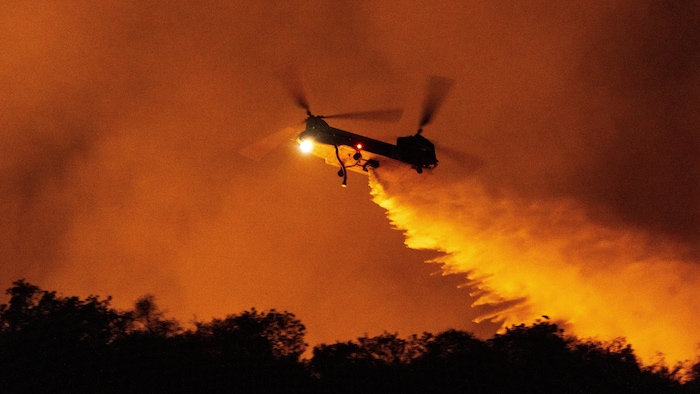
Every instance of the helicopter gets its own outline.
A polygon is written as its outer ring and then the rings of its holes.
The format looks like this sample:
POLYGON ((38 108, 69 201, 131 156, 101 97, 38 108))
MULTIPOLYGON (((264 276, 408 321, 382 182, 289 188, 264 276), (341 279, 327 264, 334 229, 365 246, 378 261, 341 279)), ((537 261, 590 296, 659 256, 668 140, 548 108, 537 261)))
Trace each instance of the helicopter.
MULTIPOLYGON (((348 171, 366 173, 379 167, 384 162, 391 160, 407 165, 418 173, 435 168, 438 164, 434 144, 422 135, 423 127, 431 123, 434 115, 446 96, 454 81, 446 77, 431 76, 428 81, 428 88, 417 133, 397 138, 396 145, 330 126, 326 119, 336 118, 396 122, 402 117, 403 109, 393 109, 346 113, 327 116, 314 115, 298 80, 289 90, 296 102, 297 106, 306 111, 305 129, 297 136, 296 140, 301 151, 324 159, 327 164, 339 167, 338 176, 343 178, 341 186, 345 187, 347 183, 348 171)), ((261 141, 262 145, 270 145, 269 141, 261 141)), ((247 156, 252 155, 241 152, 247 156)))

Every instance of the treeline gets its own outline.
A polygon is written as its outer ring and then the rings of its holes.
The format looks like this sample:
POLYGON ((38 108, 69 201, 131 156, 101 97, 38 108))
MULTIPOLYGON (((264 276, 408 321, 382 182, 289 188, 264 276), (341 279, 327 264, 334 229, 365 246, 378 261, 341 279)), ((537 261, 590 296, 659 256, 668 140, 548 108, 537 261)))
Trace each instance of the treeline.
POLYGON ((606 343, 581 340, 564 334, 555 324, 542 321, 530 326, 516 326, 488 340, 481 340, 466 332, 454 330, 405 338, 388 333, 374 337, 363 337, 353 341, 314 346, 311 359, 302 358, 308 346, 304 341, 305 327, 292 313, 273 310, 262 312, 254 309, 183 329, 178 322, 165 316, 149 296, 139 299, 132 310, 118 311, 110 306, 110 299, 65 297, 20 280, 7 290, 9 302, 0 306, 0 392, 81 392, 100 393, 123 392, 284 392, 322 393, 389 392, 416 393, 449 392, 498 393, 700 393, 700 362, 681 377, 678 370, 662 366, 642 367, 630 346, 621 340, 606 343))

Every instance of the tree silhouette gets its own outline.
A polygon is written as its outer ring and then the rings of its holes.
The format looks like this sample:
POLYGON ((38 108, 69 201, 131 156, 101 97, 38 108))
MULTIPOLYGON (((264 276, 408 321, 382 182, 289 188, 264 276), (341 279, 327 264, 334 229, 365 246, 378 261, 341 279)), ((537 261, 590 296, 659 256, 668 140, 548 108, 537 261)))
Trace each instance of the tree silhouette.
POLYGON ((494 392, 498 382, 496 372, 499 367, 496 363, 493 353, 487 343, 467 332, 451 329, 436 335, 426 334, 420 340, 424 350, 414 362, 411 369, 413 377, 417 380, 416 384, 420 387, 432 387, 435 391, 448 392, 463 392, 467 391, 482 392, 494 392))
POLYGON ((688 375, 686 376, 687 380, 684 387, 688 393, 700 393, 700 359, 699 357, 692 366, 688 372, 688 375))
POLYGON ((60 297, 54 292, 45 291, 20 279, 7 292, 10 296, 9 304, 0 305, 0 368, 3 387, 32 391, 62 391, 71 387, 92 388, 99 384, 105 360, 104 356, 108 345, 125 333, 126 322, 123 316, 110 308, 110 299, 102 300, 92 295, 83 300, 76 297, 60 297))
POLYGON ((337 392, 353 392, 375 390, 394 392, 401 392, 407 390, 407 380, 403 379, 407 371, 407 366, 420 350, 420 345, 415 336, 405 340, 394 334, 386 333, 373 337, 363 336, 356 341, 340 342, 330 345, 319 345, 314 348, 311 369, 320 377, 324 391, 337 392))
POLYGON ((700 360, 693 365, 682 382, 683 375, 662 365, 642 367, 631 346, 622 339, 605 342, 577 339, 548 321, 539 321, 532 325, 516 325, 487 340, 478 339, 468 332, 453 330, 404 338, 386 332, 375 337, 364 336, 352 341, 316 345, 311 360, 301 359, 307 347, 304 338, 307 328, 290 312, 252 310, 197 324, 184 331, 176 320, 168 318, 150 295, 139 298, 131 311, 117 311, 110 306, 110 299, 65 297, 20 280, 7 290, 10 302, 0 305, 0 391, 7 392, 285 392, 393 392, 416 393, 434 392, 521 393, 561 392, 628 393, 700 393, 700 360))
POLYGON ((209 323, 198 323, 195 331, 187 335, 196 342, 208 360, 211 381, 227 376, 228 387, 239 390, 270 391, 291 390, 295 388, 304 389, 308 383, 304 378, 306 373, 299 359, 308 345, 304 342, 305 327, 292 313, 275 311, 261 312, 254 308, 237 315, 230 315, 223 319, 214 319, 209 323))
POLYGON ((521 392, 570 392, 574 387, 569 387, 573 365, 573 361, 569 346, 572 340, 563 336, 563 332, 557 325, 546 322, 538 322, 532 326, 519 325, 507 329, 504 334, 497 335, 488 341, 495 354, 496 360, 502 371, 499 381, 502 390, 513 391, 517 389, 521 392))
POLYGON ((149 335, 166 337, 178 333, 181 329, 179 323, 174 319, 169 319, 165 318, 165 312, 160 310, 156 304, 154 295, 145 295, 137 300, 133 311, 129 312, 127 316, 130 320, 131 326, 131 330, 149 335))

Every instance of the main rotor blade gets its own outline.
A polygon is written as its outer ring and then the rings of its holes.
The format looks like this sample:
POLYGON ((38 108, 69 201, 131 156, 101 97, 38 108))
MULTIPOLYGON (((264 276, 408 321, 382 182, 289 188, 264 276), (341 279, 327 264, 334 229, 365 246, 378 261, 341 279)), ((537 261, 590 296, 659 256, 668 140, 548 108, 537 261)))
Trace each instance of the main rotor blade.
POLYGON ((449 78, 437 76, 431 76, 428 82, 428 86, 426 98, 424 102, 422 115, 419 127, 421 128, 431 122, 434 115, 441 105, 454 82, 454 80, 449 78))
POLYGON ((438 159, 445 158, 441 161, 452 161, 459 167, 467 172, 467 174, 471 174, 485 165, 486 163, 482 158, 462 151, 438 142, 433 141, 438 159))
POLYGON ((260 160, 276 148, 287 140, 291 140, 294 135, 300 132, 299 130, 288 126, 287 128, 262 138, 240 150, 239 153, 246 157, 256 161, 260 160))
POLYGON ((403 109, 385 109, 387 110, 364 111, 345 113, 326 116, 323 118, 333 118, 352 119, 385 122, 398 122, 402 116, 403 112, 403 109))
POLYGON ((302 81, 297 68, 292 65, 278 71, 277 74, 278 79, 284 84, 286 89, 295 101, 296 105, 310 113, 310 107, 304 90, 302 81))

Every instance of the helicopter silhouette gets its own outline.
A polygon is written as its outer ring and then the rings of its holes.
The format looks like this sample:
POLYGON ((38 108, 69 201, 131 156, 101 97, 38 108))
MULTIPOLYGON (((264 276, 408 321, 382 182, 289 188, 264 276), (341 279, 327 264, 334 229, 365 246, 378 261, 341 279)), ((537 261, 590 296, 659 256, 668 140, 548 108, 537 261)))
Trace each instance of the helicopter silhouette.
MULTIPOLYGON (((338 176, 343 177, 342 186, 347 186, 347 171, 366 172, 379 167, 387 159, 403 163, 419 173, 435 168, 438 163, 434 144, 422 135, 423 128, 431 123, 436 112, 444 100, 454 81, 446 77, 433 76, 429 77, 427 92, 417 132, 412 135, 397 138, 396 145, 330 126, 326 119, 350 119, 393 122, 398 121, 403 113, 403 109, 391 109, 345 113, 327 116, 313 114, 299 79, 288 74, 286 78, 289 90, 299 108, 306 110, 305 128, 296 139, 302 151, 324 159, 327 164, 339 167, 338 176)), ((274 140, 279 139, 274 136, 263 140, 240 152, 249 157, 258 156, 254 153, 262 147, 269 149, 274 145, 274 140)))

